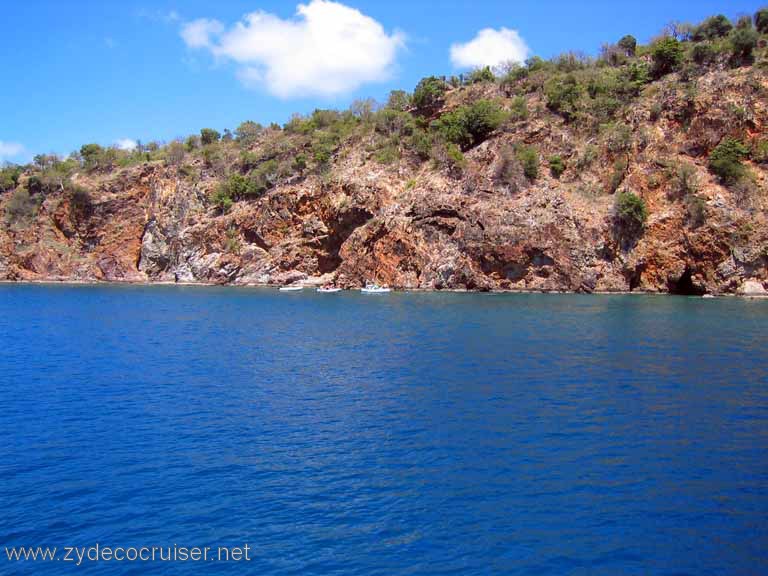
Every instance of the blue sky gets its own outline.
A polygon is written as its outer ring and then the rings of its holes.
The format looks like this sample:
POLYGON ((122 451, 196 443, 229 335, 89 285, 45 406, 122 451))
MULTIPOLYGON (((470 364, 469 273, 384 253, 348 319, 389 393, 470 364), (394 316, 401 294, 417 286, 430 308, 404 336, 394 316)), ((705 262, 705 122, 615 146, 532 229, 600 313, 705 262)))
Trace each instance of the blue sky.
MULTIPOLYGON (((345 107, 355 98, 371 97, 383 101, 391 88, 412 89, 422 76, 460 72, 451 58, 451 45, 473 41, 481 29, 493 29, 490 40, 502 42, 513 37, 525 43, 531 54, 549 57, 570 49, 595 54, 603 42, 614 41, 628 32, 645 42, 671 20, 696 22, 719 11, 731 17, 756 11, 763 3, 759 0, 625 1, 447 1, 401 0, 381 1, 345 0, 342 4, 361 13, 362 20, 347 10, 351 28, 364 31, 344 53, 350 58, 348 69, 325 71, 324 48, 310 43, 294 52, 292 48, 311 35, 304 26, 313 18, 318 27, 339 20, 334 13, 296 15, 298 2, 247 0, 210 1, 190 0, 143 2, 100 0, 14 0, 4 4, 0 54, 5 72, 0 97, 0 160, 25 161, 38 152, 66 154, 88 142, 110 145, 121 140, 170 140, 208 127, 233 129, 243 120, 284 123, 293 112, 307 112, 317 107, 345 107), (257 10, 265 14, 238 34, 233 25, 257 10), (318 93, 307 93, 307 85, 324 86, 318 93)), ((480 47, 474 44, 466 49, 470 61, 480 47)))

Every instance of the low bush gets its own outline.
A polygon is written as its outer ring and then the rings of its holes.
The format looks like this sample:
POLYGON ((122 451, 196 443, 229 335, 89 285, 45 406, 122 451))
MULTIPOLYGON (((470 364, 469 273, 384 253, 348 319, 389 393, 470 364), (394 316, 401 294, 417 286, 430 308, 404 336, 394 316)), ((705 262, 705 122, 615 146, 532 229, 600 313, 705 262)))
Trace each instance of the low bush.
POLYGON ((648 213, 646 205, 642 198, 629 191, 623 191, 617 195, 615 203, 615 213, 616 221, 622 233, 628 237, 635 237, 642 233, 646 224, 648 213))
POLYGON ((741 141, 731 138, 726 138, 715 147, 710 154, 708 165, 710 171, 719 177, 722 184, 734 184, 744 177, 746 173, 746 168, 742 162, 749 154, 749 150, 741 141))
POLYGON ((721 14, 708 18, 693 30, 692 37, 693 41, 712 40, 726 36, 733 29, 733 25, 726 16, 721 14))
POLYGON ((568 74, 564 76, 559 76, 552 78, 545 83, 544 90, 547 106, 552 111, 562 116, 565 120, 569 121, 575 118, 579 108, 579 102, 582 96, 583 89, 579 84, 576 78, 573 74, 568 74))
POLYGON ((421 80, 416 87, 412 96, 411 101, 418 111, 429 113, 440 107, 443 101, 443 96, 448 87, 444 81, 434 76, 430 76, 421 80))
POLYGON ((539 157, 535 148, 531 146, 521 144, 515 147, 515 155, 521 166, 524 174, 528 180, 533 182, 538 178, 539 172, 539 157))
POLYGON ((676 39, 672 37, 663 37, 654 44, 651 49, 651 55, 653 64, 652 69, 652 74, 655 78, 659 78, 676 70, 682 62, 683 56, 683 48, 680 42, 676 39))
POLYGON ((26 188, 19 188, 11 194, 5 208, 5 220, 7 225, 12 226, 21 226, 28 225, 37 213, 40 204, 39 197, 32 196, 26 188))
POLYGON ((200 141, 203 146, 211 145, 219 141, 221 137, 220 133, 213 129, 207 128, 203 128, 200 132, 200 141))
POLYGON ((549 166, 551 175, 555 178, 559 179, 566 169, 566 165, 564 161, 560 155, 554 155, 549 158, 549 166))
POLYGON ((490 100, 481 99, 469 105, 460 107, 443 115, 437 120, 432 123, 433 129, 446 141, 457 145, 464 150, 476 145, 486 139, 494 130, 498 128, 505 119, 505 114, 498 104, 490 100))
POLYGON ((740 28, 733 31, 729 38, 731 54, 731 63, 737 66, 753 63, 754 58, 753 52, 757 46, 759 37, 757 32, 751 28, 740 28))
POLYGON ((22 173, 22 168, 15 165, 9 165, 0 169, 0 192, 6 192, 15 188, 18 184, 19 178, 22 173))

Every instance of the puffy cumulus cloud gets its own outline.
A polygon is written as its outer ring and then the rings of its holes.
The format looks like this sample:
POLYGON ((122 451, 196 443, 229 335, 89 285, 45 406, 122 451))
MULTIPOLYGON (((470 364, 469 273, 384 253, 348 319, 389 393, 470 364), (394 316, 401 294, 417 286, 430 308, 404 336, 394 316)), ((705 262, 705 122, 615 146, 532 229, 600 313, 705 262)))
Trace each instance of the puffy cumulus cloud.
POLYGON ((132 139, 119 139, 114 144, 118 149, 127 151, 134 150, 137 146, 137 142, 132 139))
POLYGON ((396 32, 388 35, 380 23, 357 10, 331 0, 313 0, 308 4, 299 4, 294 19, 283 19, 267 12, 259 11, 246 15, 242 21, 225 30, 218 21, 197 20, 182 27, 182 37, 190 48, 208 48, 214 56, 234 61, 240 65, 237 76, 247 87, 265 86, 269 92, 281 98, 317 95, 326 97, 350 92, 367 83, 383 81, 390 77, 397 54, 405 42, 403 35, 396 32))
POLYGON ((523 62, 528 56, 530 51, 526 43, 517 31, 502 27, 498 30, 487 28, 479 31, 473 39, 466 43, 456 43, 451 46, 450 53, 452 64, 458 68, 476 68, 488 66, 496 68, 507 62, 523 62))
POLYGON ((25 148, 22 144, 14 142, 10 142, 0 141, 0 159, 13 158, 21 155, 25 153, 25 148))

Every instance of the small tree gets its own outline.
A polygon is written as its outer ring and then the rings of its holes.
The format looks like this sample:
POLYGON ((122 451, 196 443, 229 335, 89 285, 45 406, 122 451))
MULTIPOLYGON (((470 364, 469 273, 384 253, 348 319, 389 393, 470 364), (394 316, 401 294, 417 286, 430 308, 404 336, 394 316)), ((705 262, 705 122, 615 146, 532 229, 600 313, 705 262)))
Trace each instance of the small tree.
POLYGON ((503 122, 505 115, 498 104, 494 101, 482 99, 467 106, 462 106, 443 115, 437 120, 432 123, 433 127, 444 140, 458 145, 465 150, 483 141, 503 122))
POLYGON ((714 148, 709 157, 708 167, 711 172, 719 177, 720 181, 724 184, 734 184, 743 178, 747 170, 741 162, 748 156, 749 150, 741 141, 731 138, 726 138, 714 148))
POLYGON ((252 121, 245 121, 239 125, 235 131, 235 137, 237 142, 244 147, 248 147, 255 143, 264 128, 261 125, 252 121))
POLYGON ((692 38, 696 41, 711 40, 726 36, 732 30, 733 26, 729 19, 725 16, 721 14, 708 18, 694 30, 692 38))
POLYGON ((654 77, 658 78, 674 71, 681 63, 683 55, 683 49, 679 41, 671 37, 664 37, 656 42, 651 51, 653 66, 652 70, 654 77))
POLYGON ((442 105, 443 96, 448 87, 443 80, 434 76, 430 76, 421 80, 415 88, 412 98, 412 102, 419 112, 430 112, 442 105))
POLYGON ((21 175, 22 171, 21 167, 14 165, 9 165, 0 169, 0 192, 6 192, 15 188, 18 184, 19 176, 21 175))
POLYGON ((200 132, 200 140, 203 146, 209 145, 218 142, 221 136, 219 132, 213 129, 207 128, 203 128, 200 132))
POLYGON ((84 168, 88 170, 93 170, 97 168, 103 151, 102 146, 92 143, 81 146, 80 155, 83 160, 84 168))
POLYGON ((623 51, 625 55, 631 57, 635 56, 637 44, 637 41, 635 37, 631 35, 626 35, 621 38, 617 44, 618 47, 623 51))
POLYGON ((753 59, 753 52, 757 45, 758 41, 758 33, 752 28, 740 28, 733 31, 729 38, 731 47, 731 54, 733 63, 737 65, 752 63, 753 59))
POLYGON ((394 90, 390 92, 387 102, 386 107, 388 109, 399 111, 405 111, 409 108, 411 99, 407 92, 403 90, 394 90))
POLYGON ((632 238, 641 234, 644 229, 647 220, 648 214, 646 205, 642 198, 629 191, 623 191, 617 195, 615 205, 615 214, 617 222, 622 232, 632 238))
POLYGON ((488 82, 494 82, 496 78, 489 66, 485 66, 485 67, 474 70, 470 73, 466 79, 467 84, 483 83, 488 82))

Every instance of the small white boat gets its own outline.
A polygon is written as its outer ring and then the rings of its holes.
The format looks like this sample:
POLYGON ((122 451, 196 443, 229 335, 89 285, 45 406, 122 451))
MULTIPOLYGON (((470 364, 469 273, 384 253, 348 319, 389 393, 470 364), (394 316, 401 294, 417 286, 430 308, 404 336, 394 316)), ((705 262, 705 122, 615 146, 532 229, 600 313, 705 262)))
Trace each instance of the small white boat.
POLYGON ((375 283, 367 283, 365 287, 361 288, 361 293, 372 294, 388 293, 391 291, 390 288, 381 286, 375 283))
POLYGON ((304 287, 301 285, 290 285, 286 286, 279 287, 279 291, 286 292, 302 291, 304 287))
POLYGON ((318 287, 316 291, 320 293, 333 293, 340 292, 342 288, 334 287, 318 287))

